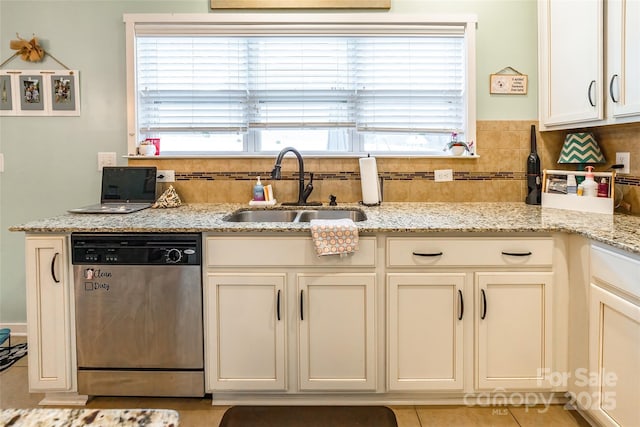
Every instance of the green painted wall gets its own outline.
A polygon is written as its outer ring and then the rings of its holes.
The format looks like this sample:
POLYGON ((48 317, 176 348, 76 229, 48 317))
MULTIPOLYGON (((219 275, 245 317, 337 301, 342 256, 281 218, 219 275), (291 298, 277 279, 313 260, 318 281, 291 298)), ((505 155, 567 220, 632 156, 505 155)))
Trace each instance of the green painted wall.
MULTIPOLYGON (((7 227, 41 218, 63 214, 67 208, 95 202, 99 189, 100 174, 97 170, 97 151, 115 151, 118 155, 118 164, 125 164, 126 145, 125 42, 122 13, 209 13, 207 0, 41 0, 0 0, 0 61, 13 55, 8 43, 18 33, 25 39, 37 34, 45 49, 70 68, 80 70, 81 117, 0 117, 0 151, 5 156, 5 171, 0 174, 0 324, 26 322, 24 275, 24 233, 10 233, 7 227)), ((400 13, 474 13, 478 15, 477 44, 477 63, 478 79, 477 116, 479 120, 527 120, 537 118, 537 67, 536 0, 442 0, 392 0, 392 11, 400 13), (529 94, 524 96, 489 96, 489 75, 509 65, 529 76, 529 94)), ((49 57, 42 63, 34 65, 15 58, 2 69, 60 69, 59 65, 49 57)))

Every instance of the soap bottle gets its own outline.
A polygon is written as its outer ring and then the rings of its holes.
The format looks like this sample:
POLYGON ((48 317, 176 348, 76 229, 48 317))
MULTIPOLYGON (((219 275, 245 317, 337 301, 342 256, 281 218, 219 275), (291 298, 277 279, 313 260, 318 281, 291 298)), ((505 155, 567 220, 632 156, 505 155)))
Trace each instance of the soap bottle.
POLYGON ((593 166, 586 166, 587 171, 585 179, 582 184, 583 188, 584 196, 589 197, 597 197, 598 193, 598 184, 594 181, 593 166))
POLYGON ((256 201, 265 201, 264 188, 260 180, 260 176, 257 176, 257 181, 253 188, 253 200, 256 201))
POLYGON ((606 178, 602 178, 600 183, 598 183, 598 185, 597 196, 605 198, 609 197, 609 191, 608 184, 606 178))

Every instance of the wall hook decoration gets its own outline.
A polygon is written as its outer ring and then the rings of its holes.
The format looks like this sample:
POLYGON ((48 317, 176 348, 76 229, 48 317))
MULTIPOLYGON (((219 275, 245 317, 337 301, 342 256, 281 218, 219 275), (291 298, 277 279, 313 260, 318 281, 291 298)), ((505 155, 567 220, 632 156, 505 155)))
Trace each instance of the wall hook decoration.
POLYGON ((14 54, 17 56, 20 56, 22 60, 29 62, 37 62, 41 61, 44 57, 45 51, 40 45, 37 37, 33 35, 32 39, 28 41, 20 37, 18 33, 16 33, 18 40, 10 40, 10 49, 18 51, 14 54))

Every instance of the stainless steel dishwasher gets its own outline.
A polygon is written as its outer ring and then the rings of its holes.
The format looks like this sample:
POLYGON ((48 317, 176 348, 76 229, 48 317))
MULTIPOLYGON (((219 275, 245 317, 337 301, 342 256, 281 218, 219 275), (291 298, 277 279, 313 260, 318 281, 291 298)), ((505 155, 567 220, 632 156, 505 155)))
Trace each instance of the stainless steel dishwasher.
POLYGON ((78 376, 78 393, 91 395, 134 396, 204 396, 204 374, 201 253, 201 234, 89 234, 73 233, 72 238, 72 259, 74 278, 78 376))

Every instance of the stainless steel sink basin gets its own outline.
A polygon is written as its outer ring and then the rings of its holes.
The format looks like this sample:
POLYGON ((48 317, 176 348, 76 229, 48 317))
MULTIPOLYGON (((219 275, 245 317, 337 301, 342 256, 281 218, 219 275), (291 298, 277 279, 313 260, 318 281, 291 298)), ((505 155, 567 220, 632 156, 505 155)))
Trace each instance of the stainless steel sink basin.
POLYGON ((367 218, 364 212, 359 210, 348 210, 307 210, 301 211, 297 219, 300 222, 308 222, 313 219, 343 219, 347 218, 357 222, 366 220, 367 218))
POLYGON ((299 212, 295 210, 239 210, 224 218, 225 221, 232 222, 292 222, 299 212))
POLYGON ((355 222, 367 220, 366 214, 362 211, 358 209, 311 209, 279 210, 272 209, 262 210, 257 210, 246 209, 236 211, 222 219, 225 221, 232 222, 309 222, 313 219, 341 219, 348 218, 355 222))

